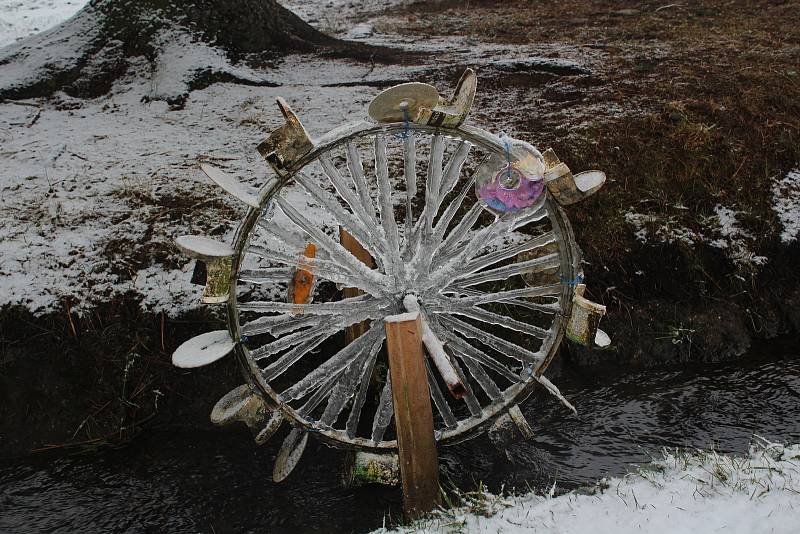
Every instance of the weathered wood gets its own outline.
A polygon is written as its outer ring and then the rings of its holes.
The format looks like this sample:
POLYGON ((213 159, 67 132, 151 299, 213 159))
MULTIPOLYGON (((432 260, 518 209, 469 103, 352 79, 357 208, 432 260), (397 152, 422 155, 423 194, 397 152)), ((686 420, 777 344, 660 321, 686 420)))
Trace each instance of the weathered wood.
POLYGON ((437 455, 430 397, 423 351, 420 316, 418 312, 386 317, 385 322, 389 365, 392 376, 392 391, 404 502, 404 513, 410 519, 418 518, 441 504, 437 455))
MULTIPOLYGON (((374 260, 368 251, 350 234, 340 225, 340 243, 359 260, 370 268, 374 268, 375 264, 374 260)), ((364 321, 353 325, 347 328, 345 333, 346 337, 346 343, 350 343, 362 335, 366 330, 368 326, 368 321, 364 321)), ((347 287, 342 290, 344 298, 355 297, 364 293, 361 289, 347 287)))

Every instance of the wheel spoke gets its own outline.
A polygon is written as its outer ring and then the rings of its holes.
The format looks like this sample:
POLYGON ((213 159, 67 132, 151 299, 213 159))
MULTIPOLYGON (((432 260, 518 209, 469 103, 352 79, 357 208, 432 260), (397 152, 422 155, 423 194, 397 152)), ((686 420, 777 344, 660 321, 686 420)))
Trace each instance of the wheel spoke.
POLYGON ((381 337, 366 351, 350 364, 336 385, 320 421, 324 426, 330 426, 336 421, 345 405, 352 397, 358 384, 358 379, 363 377, 365 369, 372 369, 379 349, 383 343, 383 338, 381 337))
MULTIPOLYGON (((476 306, 493 302, 499 302, 512 301, 521 298, 526 298, 548 296, 559 296, 562 291, 562 286, 558 284, 544 286, 528 287, 519 289, 503 291, 491 293, 484 293, 472 296, 464 297, 457 299, 452 304, 458 306, 476 306)), ((466 291, 462 288, 455 285, 452 289, 460 291, 466 291)))
POLYGON ((377 135, 374 142, 375 158, 375 169, 378 188, 380 217, 383 231, 386 238, 388 251, 387 256, 386 274, 390 275, 402 267, 400 260, 399 239, 391 193, 392 189, 389 179, 386 139, 382 135, 377 135), (391 269, 387 267, 391 264, 391 269))
POLYGON ((336 317, 328 316, 326 320, 315 326, 313 332, 306 330, 299 330, 287 335, 280 337, 276 340, 263 345, 250 351, 251 356, 257 361, 261 360, 308 340, 310 335, 324 335, 328 337, 340 330, 338 322, 336 317))
POLYGON ((338 170, 328 155, 323 155, 319 157, 319 161, 325 174, 340 196, 348 204, 355 215, 361 219, 366 228, 372 228, 375 221, 374 217, 370 217, 362 201, 345 182, 338 170))
POLYGON ((363 222, 369 221, 373 226, 377 225, 377 221, 375 209, 367 183, 361 159, 357 145, 352 141, 347 144, 347 163, 349 171, 364 210, 364 215, 367 220, 363 222))
POLYGON ((513 276, 530 273, 540 272, 544 270, 560 267, 560 257, 555 253, 533 259, 515 263, 481 272, 463 275, 458 276, 455 281, 460 287, 467 287, 491 281, 507 280, 513 276))
POLYGON ((322 315, 334 315, 364 313, 372 311, 378 312, 388 305, 388 301, 384 299, 377 299, 369 295, 361 295, 356 297, 352 297, 333 302, 298 304, 284 302, 260 301, 243 302, 239 304, 239 309, 243 311, 283 313, 322 315))
POLYGON ((280 314, 282 315, 266 316, 260 317, 241 326, 241 333, 245 336, 251 336, 268 333, 276 337, 296 330, 302 328, 311 327, 326 321, 328 316, 324 315, 316 315, 298 316, 291 314, 280 314))
POLYGON ((278 196, 276 201, 285 214, 314 240, 315 244, 327 250, 335 261, 342 262, 354 275, 352 283, 343 282, 350 286, 360 288, 372 294, 381 294, 387 285, 387 277, 369 268, 333 239, 322 230, 309 221, 285 200, 278 196))
POLYGON ((440 320, 466 337, 474 339, 495 350, 504 354, 509 357, 526 363, 535 364, 539 363, 542 359, 541 353, 535 353, 506 340, 484 331, 472 325, 455 318, 451 316, 441 315, 440 320))
POLYGON ((519 375, 498 361, 472 345, 463 339, 450 332, 444 332, 444 336, 448 341, 448 346, 462 356, 462 359, 470 359, 496 372, 513 383, 519 381, 519 375))
POLYGON ((454 188, 460 176, 462 168, 468 156, 473 145, 463 140, 459 145, 446 166, 440 187, 437 197, 437 203, 435 207, 434 214, 438 213, 440 207, 443 200, 454 188))
POLYGON ((489 324, 497 325, 512 330, 524 333, 541 339, 545 339, 550 335, 550 331, 534 325, 523 322, 476 307, 452 307, 448 313, 457 314, 489 324))
POLYGON ((431 400, 432 398, 434 405, 441 416, 447 428, 451 428, 457 425, 457 420, 446 400, 440 388, 431 368, 429 358, 424 358, 428 380, 431 400))
POLYGON ((316 348, 331 336, 325 333, 320 335, 314 335, 306 341, 284 354, 274 362, 265 368, 262 372, 264 379, 269 382, 282 374, 298 361, 305 355, 316 348))
POLYGON ((334 355, 288 389, 281 393, 281 397, 287 400, 295 400, 303 397, 327 377, 333 374, 337 374, 345 368, 359 352, 379 337, 383 340, 384 330, 382 325, 372 326, 361 336, 340 350, 334 355))
POLYGON ((295 180, 303 186, 310 195, 333 215, 334 215, 339 223, 370 252, 373 257, 383 253, 383 248, 376 241, 374 234, 360 221, 344 209, 335 198, 315 184, 313 180, 302 172, 298 172, 295 176, 295 180))
POLYGON ((533 239, 504 248, 482 256, 480 256, 470 262, 465 269, 465 274, 472 273, 499 262, 510 258, 522 253, 542 247, 554 242, 556 238, 554 232, 548 232, 533 239))
POLYGON ((369 390, 370 380, 374 371, 377 355, 383 344, 383 340, 379 339, 372 347, 366 364, 363 369, 360 380, 358 384, 359 389, 356 397, 354 400, 346 425, 346 430, 348 437, 353 438, 356 433, 363 408, 369 390))
POLYGON ((416 161, 416 139, 414 135, 408 135, 404 140, 404 174, 406 186, 406 205, 405 228, 404 236, 406 241, 411 237, 414 222, 413 217, 413 200, 416 196, 417 192, 416 161))

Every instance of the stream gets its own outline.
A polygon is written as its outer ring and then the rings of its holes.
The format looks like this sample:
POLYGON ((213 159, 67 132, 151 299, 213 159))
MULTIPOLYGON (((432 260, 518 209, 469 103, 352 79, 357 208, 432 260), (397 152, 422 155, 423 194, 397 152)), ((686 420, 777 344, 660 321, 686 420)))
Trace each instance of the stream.
MULTIPOLYGON (((340 472, 344 453, 311 440, 300 465, 285 483, 277 485, 271 481, 272 465, 286 428, 268 444, 257 449, 244 428, 217 429, 210 426, 207 431, 152 429, 126 447, 83 456, 31 458, 0 463, 0 533, 37 532, 276 532, 366 532, 398 519, 402 504, 400 489, 380 487, 342 488, 340 472)), ((737 363, 684 365, 679 368, 646 370, 623 376, 565 369, 557 381, 566 397, 576 405, 580 415, 574 415, 539 392, 521 407, 537 433, 532 442, 515 442, 500 450, 485 436, 439 451, 443 484, 470 490, 482 482, 492 491, 531 488, 541 491, 555 483, 560 492, 593 483, 602 476, 620 475, 660 454, 662 447, 713 448, 722 453, 744 454, 754 433, 776 441, 800 443, 800 360, 797 349, 767 345, 737 363)))

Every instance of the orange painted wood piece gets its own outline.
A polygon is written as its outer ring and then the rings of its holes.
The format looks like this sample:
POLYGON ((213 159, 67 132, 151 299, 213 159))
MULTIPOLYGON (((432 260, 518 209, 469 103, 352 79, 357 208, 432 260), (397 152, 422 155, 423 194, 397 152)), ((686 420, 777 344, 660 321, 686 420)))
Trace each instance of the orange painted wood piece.
MULTIPOLYGON (((359 260, 371 268, 375 267, 374 260, 368 251, 350 234, 345 229, 340 226, 340 243, 359 260)), ((347 328, 345 333, 346 337, 346 341, 348 344, 365 333, 369 322, 366 321, 353 325, 347 328)), ((343 296, 346 298, 355 297, 364 293, 356 288, 343 288, 343 296)))
POLYGON ((392 379, 392 390, 404 503, 404 513, 410 519, 418 518, 441 504, 437 451, 434 434, 432 410, 423 349, 420 318, 418 313, 406 314, 404 320, 387 319, 385 323, 388 356, 392 379))
MULTIPOLYGON (((314 283, 314 276, 311 270, 311 266, 307 264, 305 260, 301 260, 297 267, 292 280, 292 302, 295 304, 303 304, 307 303, 311 295, 314 283)), ((316 246, 312 242, 306 245, 303 255, 308 258, 315 258, 316 252, 316 246)))

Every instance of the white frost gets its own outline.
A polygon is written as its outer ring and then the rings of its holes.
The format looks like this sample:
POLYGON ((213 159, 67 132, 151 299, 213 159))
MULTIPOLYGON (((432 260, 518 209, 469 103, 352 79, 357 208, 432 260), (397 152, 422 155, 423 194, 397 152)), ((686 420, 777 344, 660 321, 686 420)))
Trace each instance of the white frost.
POLYGON ((664 458, 623 477, 601 480, 591 492, 571 492, 560 496, 528 494, 514 497, 500 497, 489 494, 467 495, 465 508, 440 512, 431 519, 417 523, 396 532, 432 533, 476 532, 584 534, 588 532, 627 534, 647 532, 663 534, 722 532, 726 534, 750 534, 754 533, 795 534, 800 522, 800 447, 763 443, 751 450, 750 456, 745 458, 721 455, 714 452, 695 452, 665 451, 664 458))
POLYGON ((786 174, 783 178, 776 180, 773 186, 773 207, 779 219, 783 229, 781 236, 781 240, 785 243, 790 243, 796 241, 800 235, 800 166, 786 174))

